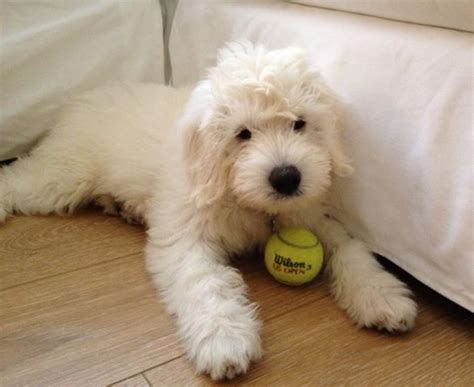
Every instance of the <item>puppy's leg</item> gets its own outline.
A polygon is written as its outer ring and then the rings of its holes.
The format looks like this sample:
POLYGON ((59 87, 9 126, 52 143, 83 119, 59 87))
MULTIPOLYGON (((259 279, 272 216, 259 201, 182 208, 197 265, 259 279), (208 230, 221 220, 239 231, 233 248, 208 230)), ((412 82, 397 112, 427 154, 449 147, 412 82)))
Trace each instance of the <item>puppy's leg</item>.
POLYGON ((146 206, 145 202, 141 202, 137 200, 130 200, 120 205, 119 215, 128 223, 134 225, 141 225, 145 224, 145 210, 146 206))
POLYGON ((407 331, 413 328, 417 312, 416 304, 411 298, 411 293, 405 284, 389 273, 385 271, 368 249, 362 242, 349 236, 340 223, 322 216, 318 221, 317 232, 333 254, 329 261, 328 267, 331 280, 333 293, 338 303, 360 327, 373 327, 393 332, 400 332, 407 331))
POLYGON ((0 223, 10 214, 15 213, 27 214, 70 213, 76 208, 88 200, 93 188, 90 168, 75 160, 65 153, 57 154, 56 150, 49 150, 48 144, 42 144, 27 157, 21 158, 12 164, 0 169, 0 223))
POLYGON ((103 213, 109 215, 116 216, 120 216, 120 211, 118 207, 118 205, 114 198, 110 195, 101 195, 94 199, 93 203, 98 206, 102 207, 103 209, 103 213))
POLYGON ((148 270, 152 273, 155 284, 160 289, 170 312, 177 317, 178 331, 184 345, 188 357, 194 364, 199 373, 208 373, 214 379, 232 378, 237 375, 246 372, 251 361, 261 358, 261 343, 259 333, 260 324, 256 318, 256 307, 247 300, 246 293, 247 289, 242 277, 238 271, 226 265, 219 250, 214 246, 196 238, 192 235, 175 235, 166 240, 159 237, 156 230, 150 229, 149 234, 150 238, 146 253, 148 270))
POLYGON ((103 213, 114 216, 120 216, 128 223, 134 225, 145 225, 145 215, 146 201, 135 199, 129 200, 125 202, 117 202, 112 195, 108 194, 97 196, 93 201, 93 203, 98 206, 103 208, 103 213))

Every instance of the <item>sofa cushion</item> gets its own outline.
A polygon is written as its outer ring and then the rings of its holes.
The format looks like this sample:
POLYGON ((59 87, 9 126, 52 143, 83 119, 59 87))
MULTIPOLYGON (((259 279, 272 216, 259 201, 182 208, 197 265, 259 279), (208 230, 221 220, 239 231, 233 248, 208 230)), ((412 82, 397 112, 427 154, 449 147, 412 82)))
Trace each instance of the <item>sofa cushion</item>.
POLYGON ((415 1, 407 0, 301 0, 286 0, 289 2, 310 6, 350 12, 381 17, 396 20, 429 25, 449 28, 473 32, 473 26, 472 11, 473 3, 469 0, 417 0, 415 1))

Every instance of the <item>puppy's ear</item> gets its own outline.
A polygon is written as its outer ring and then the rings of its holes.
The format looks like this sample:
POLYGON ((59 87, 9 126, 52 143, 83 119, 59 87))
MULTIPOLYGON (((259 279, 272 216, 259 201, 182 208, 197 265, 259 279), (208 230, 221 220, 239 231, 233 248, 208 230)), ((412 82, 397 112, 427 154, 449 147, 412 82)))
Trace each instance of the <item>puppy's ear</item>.
POLYGON ((331 158, 332 165, 332 169, 335 175, 342 177, 346 177, 351 175, 353 171, 352 163, 345 150, 344 131, 346 126, 344 114, 343 110, 339 103, 333 100, 331 105, 331 123, 329 133, 327 133, 326 140, 331 158))
POLYGON ((353 171, 352 163, 346 152, 345 134, 346 126, 346 121, 344 109, 338 97, 319 79, 316 87, 319 103, 315 108, 318 112, 319 123, 322 130, 323 142, 331 157, 332 171, 336 176, 346 177, 351 175, 353 171))
POLYGON ((222 137, 222 132, 219 128, 218 122, 214 119, 212 109, 212 100, 208 80, 200 83, 191 95, 180 123, 179 128, 182 132, 184 157, 191 191, 190 199, 194 201, 199 208, 210 205, 222 197, 226 190, 229 177, 230 166, 225 156, 225 141, 222 137))
POLYGON ((344 148, 342 136, 343 124, 340 122, 336 122, 333 134, 329 138, 328 144, 332 162, 333 170, 334 174, 341 177, 347 177, 351 175, 353 171, 353 169, 351 161, 346 154, 344 148))
POLYGON ((332 166, 332 171, 336 176, 346 177, 351 175, 353 171, 352 163, 346 152, 346 146, 344 138, 344 133, 346 126, 345 112, 340 100, 334 93, 315 72, 310 78, 308 89, 312 90, 318 101, 315 108, 319 113, 320 124, 323 129, 323 136, 325 144, 330 154, 332 166))

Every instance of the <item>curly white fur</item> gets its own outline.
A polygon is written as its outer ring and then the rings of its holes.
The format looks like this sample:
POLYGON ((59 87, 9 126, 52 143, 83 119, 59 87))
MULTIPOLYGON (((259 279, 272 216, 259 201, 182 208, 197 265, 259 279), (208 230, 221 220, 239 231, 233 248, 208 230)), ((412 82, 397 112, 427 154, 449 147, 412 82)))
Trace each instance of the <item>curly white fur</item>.
POLYGON ((115 200, 128 220, 143 219, 148 227, 149 239, 146 250, 147 266, 170 312, 176 316, 180 335, 188 355, 198 371, 209 373, 213 379, 230 378, 247 370, 250 363, 262 355, 255 305, 248 301, 242 276, 227 264, 229 255, 242 253, 253 246, 262 246, 270 235, 270 217, 275 214, 279 225, 301 225, 312 229, 322 238, 327 251, 335 251, 329 265, 334 295, 340 305, 359 326, 373 326, 391 331, 405 331, 414 325, 416 307, 405 285, 382 269, 362 242, 352 239, 339 223, 324 216, 324 197, 329 193, 332 176, 350 174, 351 168, 341 145, 342 113, 335 97, 316 72, 310 70, 305 52, 296 48, 270 51, 244 43, 230 44, 220 52, 217 64, 193 92, 156 85, 115 85, 89 92, 71 101, 53 130, 30 155, 0 170, 0 222, 12 213, 39 214, 70 212, 92 201, 99 203, 110 213, 118 213, 115 200), (290 164, 296 166, 302 174, 299 195, 284 197, 276 195, 267 178, 274 167, 290 164), (242 141, 236 135, 245 127, 253 134, 249 141, 242 141), (302 131, 293 131, 293 122, 299 119, 307 121, 302 131))

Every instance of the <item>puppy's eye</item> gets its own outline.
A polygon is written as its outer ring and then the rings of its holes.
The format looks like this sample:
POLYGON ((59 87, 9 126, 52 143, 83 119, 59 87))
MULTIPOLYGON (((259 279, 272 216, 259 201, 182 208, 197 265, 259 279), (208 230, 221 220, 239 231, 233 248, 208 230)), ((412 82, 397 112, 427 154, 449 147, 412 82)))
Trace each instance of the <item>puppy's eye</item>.
POLYGON ((307 123, 303 120, 296 120, 298 121, 294 121, 293 125, 293 129, 296 131, 303 129, 306 124, 307 123))
POLYGON ((245 128, 241 130, 237 136, 239 139, 244 140, 249 140, 251 138, 252 134, 247 128, 245 128))

